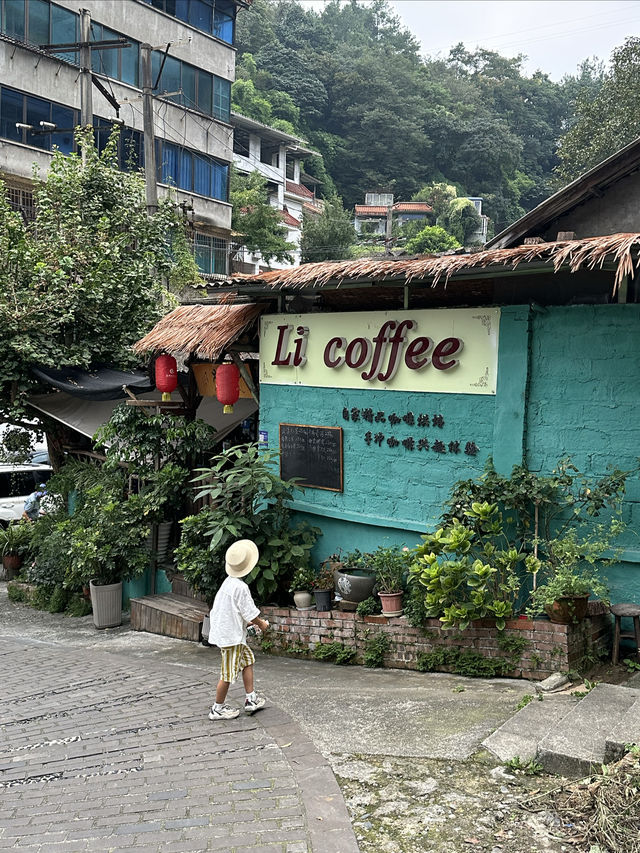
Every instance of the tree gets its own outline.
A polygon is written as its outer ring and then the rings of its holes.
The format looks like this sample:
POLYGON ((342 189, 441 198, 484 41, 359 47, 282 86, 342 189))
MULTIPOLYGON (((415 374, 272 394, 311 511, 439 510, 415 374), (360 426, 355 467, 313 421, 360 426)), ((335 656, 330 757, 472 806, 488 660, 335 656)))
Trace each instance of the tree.
POLYGON ((457 198, 452 200, 437 222, 462 245, 468 245, 472 236, 480 228, 482 220, 473 203, 467 198, 457 198))
POLYGON ((441 226, 427 226, 420 231, 414 238, 407 242, 405 250, 411 254, 434 254, 451 250, 461 248, 461 244, 441 226))
POLYGON ((166 286, 170 281, 178 289, 199 279, 178 210, 172 198, 161 200, 154 218, 147 215, 143 176, 117 170, 117 130, 101 156, 94 147, 91 132, 78 131, 77 139, 84 156, 55 153, 46 180, 35 181, 36 221, 30 228, 8 205, 4 186, 0 186, 0 351, 4 354, 0 366, 0 415, 8 422, 29 427, 33 412, 27 418, 26 396, 42 389, 31 371, 32 366, 57 367, 68 365, 84 368, 103 362, 127 369, 138 363, 131 348, 175 302, 166 286))
POLYGON ((640 37, 630 37, 612 53, 610 70, 605 74, 601 85, 594 98, 594 85, 590 69, 583 67, 583 72, 586 77, 576 96, 576 121, 559 142, 558 151, 560 163, 556 170, 558 181, 561 185, 571 181, 635 139, 640 134, 640 37))
POLYGON ((266 179, 256 171, 247 176, 239 174, 236 170, 232 170, 230 186, 230 200, 233 206, 232 221, 232 230, 241 235, 243 244, 252 252, 259 252, 267 265, 272 258, 280 262, 293 260, 290 253, 295 247, 286 241, 287 231, 283 224, 279 210, 269 204, 266 179))
POLYGON ((343 208, 341 200, 338 196, 325 200, 321 216, 303 214, 303 229, 301 241, 301 254, 303 263, 345 259, 350 257, 350 247, 356 242, 357 236, 349 215, 343 208))

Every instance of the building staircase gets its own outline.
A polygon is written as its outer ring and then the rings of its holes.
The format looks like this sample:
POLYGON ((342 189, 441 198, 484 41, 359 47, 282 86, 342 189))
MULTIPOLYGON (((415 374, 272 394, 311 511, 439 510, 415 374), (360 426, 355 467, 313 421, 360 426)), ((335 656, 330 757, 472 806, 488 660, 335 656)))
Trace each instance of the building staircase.
POLYGON ((200 641, 203 620, 210 608, 204 599, 193 592, 181 575, 174 575, 171 581, 172 592, 145 596, 131 599, 131 625, 133 629, 196 642, 200 641))
POLYGON ((568 694, 545 695, 542 701, 532 701, 483 741, 483 746, 503 762, 518 756, 523 763, 533 759, 542 765, 545 771, 573 778, 586 776, 601 765, 619 759, 625 752, 628 744, 640 744, 640 690, 630 687, 599 683, 582 699, 568 694))

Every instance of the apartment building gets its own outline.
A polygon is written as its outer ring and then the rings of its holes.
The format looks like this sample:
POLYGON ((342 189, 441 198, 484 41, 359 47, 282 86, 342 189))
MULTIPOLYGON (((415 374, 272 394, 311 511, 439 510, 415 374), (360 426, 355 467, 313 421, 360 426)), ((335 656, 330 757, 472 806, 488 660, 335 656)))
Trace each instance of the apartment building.
POLYGON ((227 275, 232 212, 229 202, 229 171, 233 156, 233 130, 230 122, 231 84, 235 75, 235 24, 237 11, 250 5, 251 0, 83 0, 83 10, 76 0, 0 0, 0 168, 13 206, 32 216, 31 180, 33 164, 45 175, 55 146, 66 154, 74 150, 74 128, 81 123, 93 123, 98 145, 103 148, 115 121, 121 125, 120 156, 122 169, 145 166, 145 129, 153 138, 155 173, 159 196, 173 187, 189 221, 196 259, 203 276, 215 278, 227 275), (143 90, 143 83, 151 87, 150 110, 145 124, 143 90))
POLYGON ((249 174, 256 170, 267 182, 267 190, 270 204, 280 211, 283 224, 287 230, 287 241, 293 245, 292 264, 271 259, 267 265, 259 252, 252 253, 242 246, 237 246, 233 254, 232 266, 234 271, 253 274, 268 268, 283 268, 300 263, 300 245, 304 214, 320 215, 322 211, 322 202, 316 198, 314 188, 316 181, 302 171, 304 157, 321 156, 307 147, 303 140, 240 114, 233 112, 231 118, 234 129, 233 157, 235 166, 239 174, 249 174))

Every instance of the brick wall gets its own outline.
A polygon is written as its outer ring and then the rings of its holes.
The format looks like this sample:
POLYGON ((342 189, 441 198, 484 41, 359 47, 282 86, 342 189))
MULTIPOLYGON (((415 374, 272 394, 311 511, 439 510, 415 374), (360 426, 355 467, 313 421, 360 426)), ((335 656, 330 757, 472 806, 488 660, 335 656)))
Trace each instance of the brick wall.
MULTIPOLYGON (((418 655, 445 646, 476 651, 489 658, 508 657, 498 644, 498 632, 490 620, 478 620, 462 632, 442 629, 437 619, 430 620, 424 629, 411 627, 404 617, 390 618, 379 616, 360 617, 355 613, 336 610, 325 612, 272 607, 265 607, 261 610, 273 627, 267 640, 272 643, 271 653, 298 656, 306 651, 312 651, 317 644, 337 641, 357 650, 356 662, 361 664, 367 641, 380 632, 387 634, 391 647, 385 658, 385 667, 416 670, 418 655)), ((592 602, 588 618, 578 625, 559 625, 546 620, 519 619, 508 622, 504 633, 505 637, 521 637, 528 642, 516 668, 506 674, 511 677, 541 680, 553 672, 574 669, 586 655, 611 652, 611 618, 607 609, 598 602, 592 602)), ((262 637, 250 641, 260 647, 262 637)))

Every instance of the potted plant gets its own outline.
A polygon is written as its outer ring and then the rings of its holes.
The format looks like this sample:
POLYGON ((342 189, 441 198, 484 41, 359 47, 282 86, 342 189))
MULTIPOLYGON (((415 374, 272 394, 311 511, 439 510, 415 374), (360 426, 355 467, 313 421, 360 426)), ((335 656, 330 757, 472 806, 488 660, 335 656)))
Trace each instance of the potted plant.
POLYGON ((605 558, 604 554, 611 548, 611 539, 618 535, 623 525, 615 519, 608 525, 595 525, 590 533, 582 538, 575 529, 569 529, 560 537, 543 542, 545 550, 540 569, 536 574, 536 581, 527 613, 533 616, 546 613, 551 621, 563 624, 580 622, 586 616, 589 597, 593 595, 608 603, 607 598, 609 591, 606 581, 601 572, 601 567, 612 564, 615 558, 605 558))
POLYGON ((315 574, 309 566, 304 566, 297 569, 293 576, 289 591, 293 596, 296 608, 300 610, 309 609, 312 607, 313 598, 312 593, 315 574))
POLYGON ((332 603, 332 596, 334 588, 334 575, 332 569, 324 563, 316 574, 315 572, 312 582, 317 611, 330 611, 332 603))
POLYGON ((375 573, 377 587, 382 606, 383 615, 392 616, 398 616, 402 614, 402 602, 405 580, 405 575, 408 570, 410 561, 410 552, 408 548, 401 548, 397 546, 378 547, 371 556, 371 560, 375 573))
POLYGON ((31 521, 20 521, 8 525, 4 528, 0 528, 0 552, 2 556, 2 564, 8 580, 16 576, 21 568, 23 559, 29 549, 32 533, 31 521))
POLYGON ((89 490, 83 498, 82 507, 71 517, 70 546, 71 556, 69 569, 65 578, 65 586, 75 588, 89 584, 95 627, 100 629, 119 626, 122 620, 122 582, 142 574, 149 567, 149 554, 145 544, 149 531, 147 507, 143 495, 131 495, 127 497, 117 493, 104 484, 99 484, 89 490))
MULTIPOLYGON (((353 609, 356 609, 357 604, 372 596, 376 580, 375 571, 371 565, 370 554, 362 553, 357 549, 345 554, 334 570, 335 587, 341 596, 343 601, 348 604, 353 604, 353 609)), ((332 561, 336 555, 331 555, 327 561, 331 567, 335 565, 332 561)))

